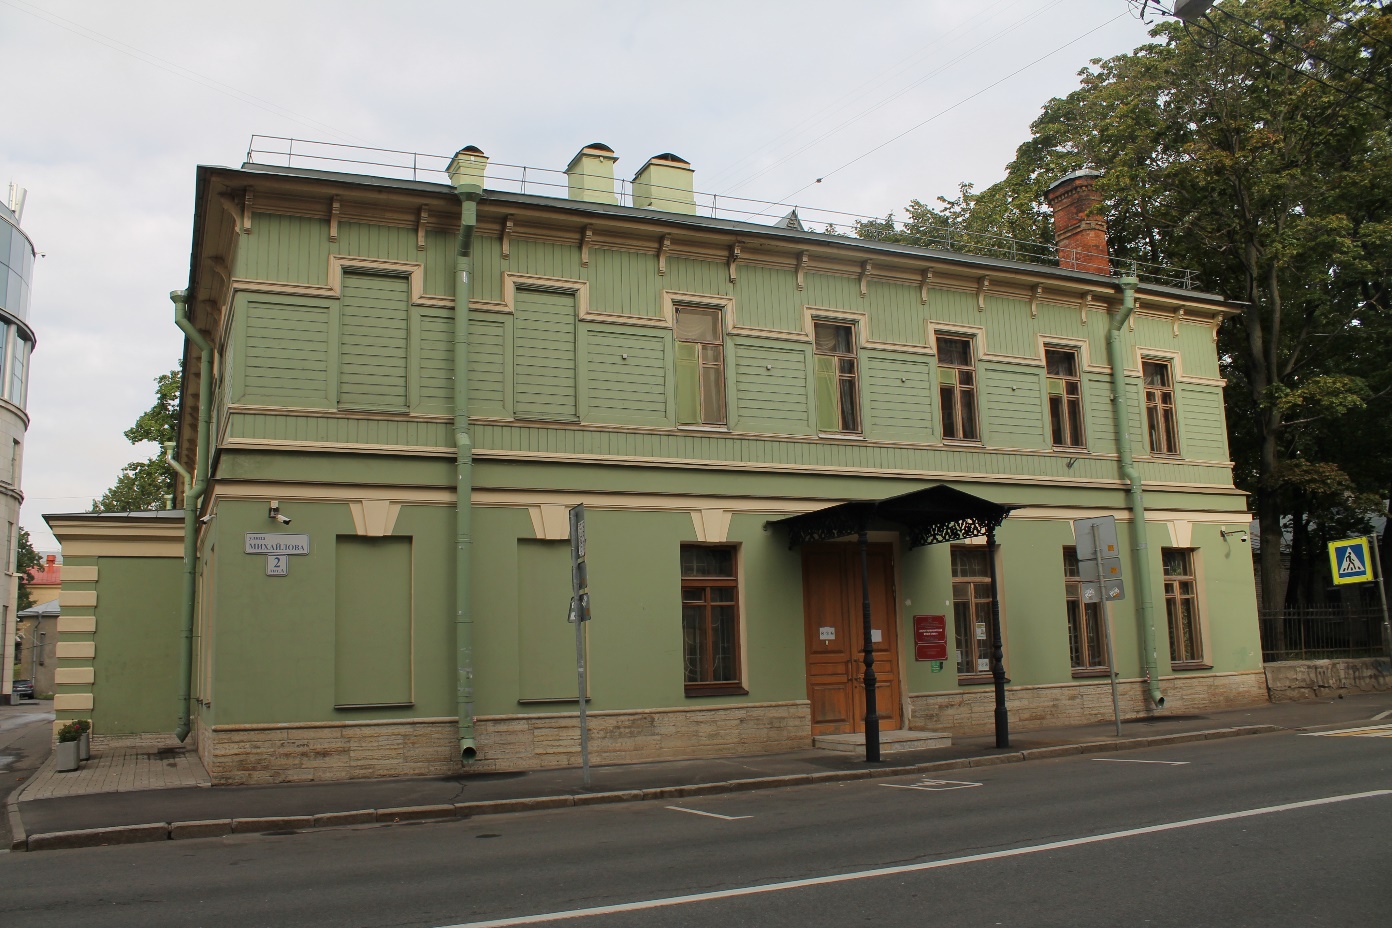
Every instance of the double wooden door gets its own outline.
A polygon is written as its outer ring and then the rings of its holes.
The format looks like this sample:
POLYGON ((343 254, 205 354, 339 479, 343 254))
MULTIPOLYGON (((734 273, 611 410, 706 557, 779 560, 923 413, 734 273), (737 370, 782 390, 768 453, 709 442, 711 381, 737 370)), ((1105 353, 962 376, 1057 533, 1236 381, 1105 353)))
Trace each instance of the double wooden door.
MULTIPOLYGON (((803 548, 803 593, 808 687, 814 735, 863 732, 865 711, 863 614, 860 551, 858 544, 809 545, 803 548)), ((891 545, 871 544, 867 551, 877 711, 881 730, 897 730, 902 723, 897 636, 897 614, 891 545)))

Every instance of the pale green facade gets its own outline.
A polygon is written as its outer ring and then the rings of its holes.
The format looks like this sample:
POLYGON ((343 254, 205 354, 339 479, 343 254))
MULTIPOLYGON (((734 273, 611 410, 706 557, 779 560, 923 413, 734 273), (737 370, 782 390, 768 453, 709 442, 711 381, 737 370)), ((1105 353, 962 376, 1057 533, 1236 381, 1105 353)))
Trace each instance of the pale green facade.
MULTIPOLYGON (((619 748, 645 736, 601 733, 601 760, 696 754, 702 721, 728 709, 756 730, 767 712, 795 730, 809 700, 802 556, 769 521, 851 499, 878 499, 941 483, 1020 508, 998 532, 1006 662, 1012 690, 1028 704, 1098 682, 1071 667, 1062 557, 1076 518, 1113 513, 1122 521, 1124 571, 1149 570, 1156 592, 1159 673, 1177 711, 1257 698, 1260 658, 1249 549, 1222 531, 1246 525, 1245 499, 1233 489, 1214 336, 1224 306, 1213 296, 1141 286, 1141 311, 1123 331, 1127 424, 1146 486, 1148 563, 1133 562, 1125 488, 1118 474, 1105 336, 1120 290, 1106 277, 631 208, 485 192, 474 246, 468 369, 473 457, 472 595, 474 692, 481 764, 497 769, 548 765, 574 757, 544 739, 575 714, 575 662, 565 508, 586 503, 593 620, 588 626, 590 711, 618 726, 677 720, 643 749, 619 748), (739 564, 739 684, 713 696, 685 685, 680 552, 684 543, 730 546, 739 564), (718 310, 723 330, 725 424, 709 429, 681 425, 674 307, 718 310), (813 321, 854 327, 861 433, 819 434, 813 321), (972 339, 980 400, 980 442, 944 442, 934 337, 937 332, 972 339), (1202 659, 1171 669, 1160 550, 1191 551, 1199 588, 1202 659), (1080 362, 1085 448, 1055 449, 1051 436, 1044 345, 1073 349, 1080 362), (1171 364, 1181 454, 1154 456, 1146 449, 1140 358, 1171 364)), ((448 186, 259 168, 200 170, 190 302, 216 349, 210 489, 201 509, 192 692, 201 753, 224 782, 390 774, 352 756, 385 749, 361 732, 406 730, 432 731, 430 770, 450 769, 459 672, 454 620, 453 276, 458 204, 448 186), (259 759, 253 740, 333 730, 341 740, 292 768, 259 759), (267 576, 266 556, 243 553, 251 532, 306 533, 311 553, 289 557, 288 576, 267 576), (294 524, 283 528, 267 519, 271 500, 294 524)), ((990 691, 978 678, 913 658, 913 616, 945 613, 953 653, 953 581, 947 544, 916 549, 886 535, 893 547, 899 704, 905 728, 979 729, 962 708, 990 691)), ((1115 669, 1141 715, 1142 644, 1134 597, 1112 608, 1115 669)), ((97 678, 93 712, 172 728, 135 701, 132 680, 97 678)), ((198 386, 186 381, 180 454, 191 469, 198 386)), ((95 633, 98 674, 108 645, 102 624, 95 633)), ((810 726, 776 745, 810 743, 810 726)), ((752 730, 748 750, 774 745, 752 730)), ((136 594, 114 586, 99 599, 136 594)))

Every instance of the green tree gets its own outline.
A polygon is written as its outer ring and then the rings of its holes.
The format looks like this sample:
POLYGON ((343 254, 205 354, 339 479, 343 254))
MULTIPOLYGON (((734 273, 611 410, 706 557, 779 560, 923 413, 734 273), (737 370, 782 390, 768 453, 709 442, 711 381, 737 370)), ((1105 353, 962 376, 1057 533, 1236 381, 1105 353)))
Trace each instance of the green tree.
POLYGON ((91 512, 119 512, 161 509, 165 507, 165 497, 175 492, 175 473, 164 458, 163 443, 176 440, 181 371, 176 369, 155 378, 157 389, 154 405, 139 416, 133 426, 123 434, 132 445, 150 441, 156 444, 156 452, 149 459, 130 463, 123 468, 114 485, 92 503, 91 512))
POLYGON ((20 612, 33 607, 34 603, 28 581, 30 571, 43 565, 43 559, 33 548, 28 530, 19 527, 16 548, 16 567, 19 577, 16 611, 20 612))
POLYGON ((1194 269, 1201 286, 1241 303, 1241 314, 1223 327, 1219 343, 1237 485, 1250 492, 1261 523, 1262 604, 1274 608, 1283 600, 1279 569, 1283 524, 1297 534, 1359 528, 1392 487, 1392 355, 1388 307, 1392 284, 1392 110, 1392 17, 1366 1, 1328 0, 1318 4, 1287 0, 1223 0, 1202 28, 1164 22, 1151 32, 1155 42, 1082 70, 1079 90, 1047 103, 1002 181, 976 196, 967 186, 935 211, 914 200, 904 229, 869 223, 862 234, 932 245, 933 228, 945 224, 979 236, 1015 235, 1042 246, 1053 238, 1043 193, 1054 179, 1079 168, 1099 169, 1110 250, 1115 260, 1162 263, 1194 269))

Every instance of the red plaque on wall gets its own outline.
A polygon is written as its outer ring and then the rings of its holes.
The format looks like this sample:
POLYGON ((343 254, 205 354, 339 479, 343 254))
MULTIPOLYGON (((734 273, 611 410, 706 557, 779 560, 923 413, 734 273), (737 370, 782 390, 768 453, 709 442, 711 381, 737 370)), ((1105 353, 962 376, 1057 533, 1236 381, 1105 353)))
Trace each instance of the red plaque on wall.
POLYGON ((947 657, 946 620, 944 615, 916 615, 914 621, 915 661, 945 661, 947 657))

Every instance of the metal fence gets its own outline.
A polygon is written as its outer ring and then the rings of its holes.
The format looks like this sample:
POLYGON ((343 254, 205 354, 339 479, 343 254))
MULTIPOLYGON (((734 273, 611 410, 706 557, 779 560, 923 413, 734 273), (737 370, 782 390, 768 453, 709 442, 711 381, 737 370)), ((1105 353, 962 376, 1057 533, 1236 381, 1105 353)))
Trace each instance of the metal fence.
POLYGON ((1377 657, 1386 654, 1383 640, 1381 611, 1377 608, 1334 606, 1311 607, 1292 606, 1277 610, 1259 610, 1260 631, 1263 649, 1263 658, 1266 662, 1341 658, 1377 657))

